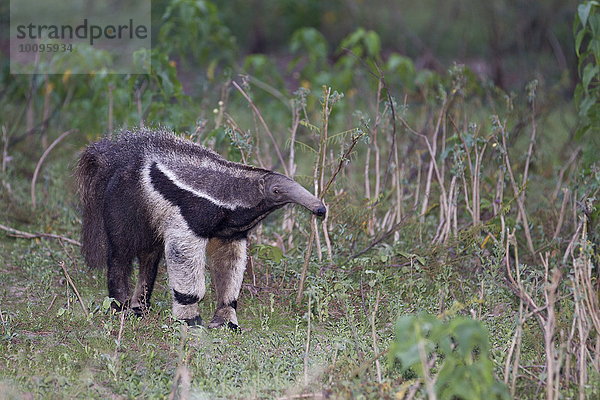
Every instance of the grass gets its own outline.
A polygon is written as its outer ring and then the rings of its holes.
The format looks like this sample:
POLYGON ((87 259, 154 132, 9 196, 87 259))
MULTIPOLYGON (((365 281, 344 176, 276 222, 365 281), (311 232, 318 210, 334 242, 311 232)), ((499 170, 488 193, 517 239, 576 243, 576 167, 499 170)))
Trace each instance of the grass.
MULTIPOLYGON (((297 309, 286 301, 288 291, 278 290, 250 294, 251 286, 246 286, 241 299, 239 318, 245 330, 241 335, 224 330, 187 329, 170 318, 170 303, 164 273, 159 281, 150 315, 145 318, 125 318, 119 343, 120 318, 109 313, 102 305, 105 280, 98 271, 89 271, 80 263, 71 266, 70 274, 90 311, 88 315, 84 314, 56 262, 48 259, 49 251, 59 258, 63 250, 54 244, 44 245, 23 240, 3 240, 6 263, 0 274, 4 285, 0 294, 4 324, 0 351, 3 355, 2 384, 17 398, 31 392, 35 398, 163 398, 170 393, 176 368, 183 358, 192 379, 190 392, 198 398, 272 398, 306 392, 328 390, 344 397, 360 393, 375 399, 382 395, 393 396, 394 367, 383 362, 385 381, 375 385, 371 368, 354 378, 351 373, 373 354, 369 323, 362 308, 373 309, 372 299, 362 301, 360 291, 370 298, 374 289, 381 293, 380 313, 376 323, 379 348, 386 349, 392 337, 392 325, 397 315, 422 310, 436 311, 439 298, 427 296, 431 290, 421 281, 405 280, 404 288, 395 278, 386 283, 372 283, 365 274, 363 287, 333 288, 333 273, 308 283, 315 294, 306 376, 304 366, 308 321, 306 311, 297 309), (406 291, 415 295, 409 304, 397 299, 406 291)), ((212 313, 210 296, 202 303, 202 313, 206 318, 212 313)), ((500 343, 506 343, 511 334, 510 326, 504 326, 504 337, 494 337, 500 343)), ((484 312, 494 305, 486 302, 481 305, 484 312)), ((510 324, 510 314, 504 314, 503 324, 510 324)), ((498 332, 499 321, 493 320, 494 331, 498 332)))
MULTIPOLYGON (((280 303, 284 292, 252 295, 245 289, 240 302, 240 319, 245 329, 244 333, 236 334, 223 330, 187 329, 171 319, 170 306, 164 273, 158 283, 151 313, 147 318, 125 318, 121 341, 117 344, 121 320, 102 307, 105 280, 98 271, 88 272, 84 266, 71 265, 70 273, 90 311, 88 315, 84 314, 56 262, 48 259, 48 252, 52 251, 55 257, 63 251, 50 243, 46 250, 39 250, 40 244, 22 240, 10 241, 3 240, 3 252, 6 262, 0 274, 3 284, 1 298, 3 322, 3 334, 0 351, 3 355, 2 384, 17 398, 28 393, 44 398, 104 398, 124 396, 130 398, 163 398, 169 394, 181 347, 193 380, 192 392, 206 398, 269 398, 281 393, 299 391, 305 387, 303 367, 307 322, 305 317, 280 303)), ((351 318, 342 318, 332 322, 313 322, 308 374, 311 382, 327 368, 334 353, 340 358, 356 359, 350 325, 356 325, 354 329, 364 329, 351 318)), ((207 318, 211 313, 211 295, 202 304, 202 314, 207 318)), ((368 349, 368 340, 361 346, 368 349)))

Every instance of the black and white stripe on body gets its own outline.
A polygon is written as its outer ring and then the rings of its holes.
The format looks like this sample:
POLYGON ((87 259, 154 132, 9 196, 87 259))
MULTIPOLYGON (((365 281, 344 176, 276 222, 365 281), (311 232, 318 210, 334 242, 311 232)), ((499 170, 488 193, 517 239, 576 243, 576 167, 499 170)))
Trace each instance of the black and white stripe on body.
POLYGON ((105 139, 89 146, 80 158, 77 173, 83 206, 83 252, 90 267, 108 265, 109 294, 123 304, 142 309, 146 308, 154 283, 158 261, 164 253, 173 297, 173 313, 175 318, 185 320, 192 324, 200 322, 197 304, 205 294, 204 273, 207 261, 212 275, 217 297, 217 310, 209 326, 237 325, 236 307, 246 262, 246 233, 271 212, 287 203, 301 204, 317 215, 324 215, 325 207, 321 201, 291 179, 274 172, 227 161, 212 151, 168 133, 143 130, 134 132, 124 132, 113 140, 105 139), (133 295, 128 292, 132 261, 137 257, 140 262, 140 277, 133 295))

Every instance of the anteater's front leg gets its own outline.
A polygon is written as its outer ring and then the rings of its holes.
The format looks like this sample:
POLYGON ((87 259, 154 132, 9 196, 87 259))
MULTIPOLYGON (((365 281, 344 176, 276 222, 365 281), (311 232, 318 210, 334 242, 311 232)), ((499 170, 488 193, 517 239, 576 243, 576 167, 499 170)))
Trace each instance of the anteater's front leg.
POLYGON ((189 325, 200 325, 202 321, 198 309, 198 302, 204 297, 205 291, 205 256, 207 239, 198 237, 189 230, 174 228, 165 233, 165 256, 170 286, 173 296, 173 318, 186 321, 189 325))
POLYGON ((241 287, 247 259, 246 252, 246 239, 235 240, 212 238, 209 242, 207 248, 208 263, 216 293, 217 301, 217 309, 212 320, 208 326, 210 328, 214 328, 222 326, 226 324, 233 329, 238 329, 238 322, 236 313, 237 301, 241 287))

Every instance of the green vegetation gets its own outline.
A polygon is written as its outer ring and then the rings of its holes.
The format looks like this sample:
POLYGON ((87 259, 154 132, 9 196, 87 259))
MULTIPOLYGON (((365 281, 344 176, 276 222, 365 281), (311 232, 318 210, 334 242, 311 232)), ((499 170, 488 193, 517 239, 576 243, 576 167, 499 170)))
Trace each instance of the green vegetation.
MULTIPOLYGON (((374 3, 341 1, 229 1, 178 0, 153 2, 154 49, 140 58, 153 61, 149 75, 77 74, 75 68, 62 75, 10 75, 4 57, 0 79, 0 128, 1 132, 0 207, 0 394, 7 398, 398 398, 520 398, 596 398, 600 393, 599 217, 598 108, 599 2, 551 1, 532 5, 524 0, 423 2, 374 3), (110 312, 104 272, 86 268, 77 245, 81 218, 72 173, 78 150, 107 132, 141 124, 167 127, 232 159, 285 172, 325 199, 330 214, 321 222, 296 209, 285 209, 267 219, 252 235, 251 256, 239 304, 238 318, 244 331, 190 329, 173 320, 164 267, 159 273, 150 315, 142 319, 110 312)), ((200 309, 206 319, 214 306, 210 289, 200 309)), ((103 55, 91 53, 82 57, 80 67, 103 55)))
POLYGON ((597 1, 586 1, 579 5, 574 27, 575 37, 575 50, 578 57, 578 70, 581 80, 578 84, 575 91, 575 101, 578 106, 579 127, 578 134, 581 138, 586 135, 586 139, 592 141, 593 145, 588 147, 584 154, 588 163, 592 162, 597 158, 594 151, 600 147, 598 133, 600 129, 600 121, 598 117, 600 113, 600 62, 600 13, 598 9, 600 5, 597 1))

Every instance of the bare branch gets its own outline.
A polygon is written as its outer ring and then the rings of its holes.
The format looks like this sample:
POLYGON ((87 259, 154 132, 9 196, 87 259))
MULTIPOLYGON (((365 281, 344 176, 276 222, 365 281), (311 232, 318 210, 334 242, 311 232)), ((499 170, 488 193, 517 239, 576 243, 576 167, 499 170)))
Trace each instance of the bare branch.
POLYGON ((287 165, 284 161, 281 151, 271 132, 262 115, 252 100, 244 90, 234 81, 232 81, 232 85, 237 89, 248 102, 252 109, 259 119, 269 137, 273 144, 280 163, 281 163, 286 175, 290 175, 287 166, 287 165))
POLYGON ((0 229, 7 231, 9 236, 20 238, 28 239, 43 238, 47 238, 60 240, 71 244, 77 246, 81 247, 82 246, 80 242, 76 240, 63 236, 54 234, 46 233, 31 233, 22 231, 0 224, 0 229))
POLYGON ((83 311, 85 315, 89 315, 89 311, 83 301, 81 296, 78 291, 72 279, 68 273, 66 268, 65 265, 64 261, 60 261, 59 264, 67 280, 67 281, 73 290, 77 297, 83 311))
POLYGON ((65 137, 74 132, 78 130, 72 129, 64 132, 56 139, 52 142, 44 152, 38 161, 34 172, 31 184, 31 196, 32 206, 35 210, 36 206, 35 186, 37 179, 38 174, 42 164, 52 149, 58 145, 65 137))

